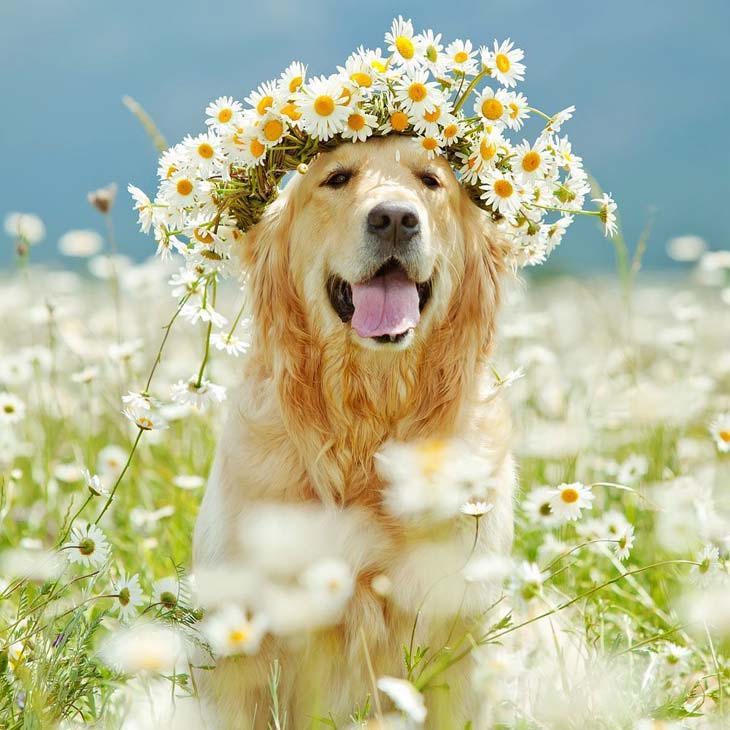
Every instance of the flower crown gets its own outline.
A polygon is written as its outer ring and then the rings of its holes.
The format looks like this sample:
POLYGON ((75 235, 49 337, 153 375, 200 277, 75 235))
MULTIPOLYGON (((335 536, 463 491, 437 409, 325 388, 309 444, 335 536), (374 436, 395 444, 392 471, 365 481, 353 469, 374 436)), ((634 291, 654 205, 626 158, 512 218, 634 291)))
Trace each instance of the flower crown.
POLYGON ((359 47, 333 75, 307 78, 305 65, 293 61, 277 80, 264 82, 245 99, 246 106, 228 96, 219 98, 206 108, 208 132, 185 139, 162 154, 158 172, 161 182, 154 203, 136 187, 130 186, 143 232, 153 228, 160 255, 178 249, 198 271, 223 271, 227 265, 229 244, 258 221, 269 203, 277 196, 282 178, 292 170, 304 174, 308 164, 320 153, 340 144, 363 142, 370 137, 395 134, 413 137, 431 157, 442 154, 449 162, 474 202, 489 213, 511 242, 511 260, 514 266, 541 264, 561 240, 576 213, 598 216, 611 236, 616 229, 615 203, 609 194, 594 200, 597 210, 582 209, 591 189, 588 177, 561 126, 574 115, 572 106, 550 116, 528 105, 527 97, 513 89, 524 77, 523 52, 508 40, 478 49, 467 39, 444 44, 441 35, 428 30, 416 35, 411 21, 398 17, 385 37, 387 52, 359 47), (527 140, 514 144, 506 135, 520 130, 531 113, 545 122, 534 143, 527 140))

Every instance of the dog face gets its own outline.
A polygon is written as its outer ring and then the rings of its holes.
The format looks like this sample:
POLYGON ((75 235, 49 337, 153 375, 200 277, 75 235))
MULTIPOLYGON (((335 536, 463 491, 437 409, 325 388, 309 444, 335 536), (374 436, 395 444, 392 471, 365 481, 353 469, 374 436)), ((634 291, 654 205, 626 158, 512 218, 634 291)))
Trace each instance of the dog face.
MULTIPOLYGON (((479 278, 477 290, 471 296, 484 296, 483 286, 496 288, 495 269, 501 266, 501 252, 487 237, 488 217, 472 203, 447 162, 442 157, 431 160, 413 138, 391 136, 354 144, 343 144, 317 158, 304 175, 296 174, 254 232, 251 253, 273 278, 279 277, 258 294, 259 299, 284 298, 287 289, 304 310, 308 330, 320 341, 344 337, 361 347, 388 353, 406 350, 416 342, 424 342, 452 312, 467 272, 479 278)), ((488 298, 496 298, 496 290, 488 293, 488 298)))

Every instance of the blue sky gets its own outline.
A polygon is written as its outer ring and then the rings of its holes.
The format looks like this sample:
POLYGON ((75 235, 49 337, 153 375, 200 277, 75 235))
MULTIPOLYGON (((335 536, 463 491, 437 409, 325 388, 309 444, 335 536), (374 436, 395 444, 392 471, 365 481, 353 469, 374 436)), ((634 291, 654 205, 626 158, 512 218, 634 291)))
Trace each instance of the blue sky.
MULTIPOLYGON (((330 0, 248 2, 228 0, 209 2, 143 0, 4 0, 0 1, 0 161, 0 217, 12 210, 36 212, 47 222, 48 238, 33 254, 35 258, 57 259, 57 238, 69 228, 101 228, 99 217, 86 203, 85 192, 115 180, 123 191, 130 180, 150 192, 155 188, 156 153, 139 125, 120 103, 127 93, 143 104, 171 143, 202 128, 206 102, 225 93, 242 99, 258 82, 277 75, 293 58, 306 62, 313 73, 329 73, 360 43, 379 46, 394 14, 411 16, 417 29, 432 27, 448 38, 469 37, 478 44, 509 36, 526 51, 527 79, 521 87, 534 105, 552 112, 574 102, 579 112, 565 129, 590 170, 621 205, 627 237, 635 240, 651 216, 654 220, 646 265, 668 266, 663 246, 670 237, 688 233, 704 236, 712 249, 730 246, 729 218, 724 215, 730 190, 730 147, 727 142, 730 107, 730 43, 730 3, 725 0, 616 0, 606 3, 566 0, 555 4, 542 0, 462 1, 346 2, 330 0)), ((596 269, 612 265, 612 250, 589 220, 576 223, 550 264, 553 269, 596 269)), ((114 213, 122 252, 140 259, 155 250, 152 241, 137 232, 126 192, 122 192, 114 213)), ((11 260, 7 238, 0 248, 0 265, 11 260)))

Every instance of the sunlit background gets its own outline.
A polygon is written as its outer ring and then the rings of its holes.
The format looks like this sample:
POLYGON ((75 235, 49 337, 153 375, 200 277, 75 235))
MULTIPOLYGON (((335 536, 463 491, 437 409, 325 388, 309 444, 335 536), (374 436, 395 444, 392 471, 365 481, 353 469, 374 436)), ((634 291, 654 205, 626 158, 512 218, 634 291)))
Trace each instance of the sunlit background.
MULTIPOLYGON (((132 95, 149 111, 170 144, 203 127, 206 102, 226 93, 242 99, 257 83, 277 75, 294 58, 306 62, 313 73, 331 73, 357 45, 378 46, 395 13, 411 17, 417 29, 432 27, 449 39, 466 36, 479 43, 510 37, 526 50, 527 78, 521 88, 533 104, 552 113, 574 102, 579 112, 565 130, 603 188, 613 193, 620 205, 629 243, 652 225, 645 262, 649 268, 673 265, 664 248, 672 237, 691 233, 704 238, 710 248, 726 248, 730 239, 725 208, 729 190, 730 148, 727 143, 730 6, 727 0, 663 1, 614 0, 610 3, 528 0, 466 2, 462 0, 347 3, 335 0, 249 2, 224 0, 215 3, 127 0, 115 3, 86 0, 1 0, 0 5, 0 161, 0 217, 15 210, 40 214, 49 229, 45 241, 33 250, 33 260, 58 260, 58 239, 68 228, 101 228, 100 216, 86 202, 87 191, 115 181, 121 190, 114 213, 120 252, 138 260, 153 253, 153 242, 138 233, 125 185, 131 181, 150 192, 155 190, 156 151, 140 125, 121 103, 123 95, 132 95)), ((590 220, 579 220, 545 270, 602 270, 612 265, 613 251, 590 220)), ((9 240, 0 249, 0 265, 12 262, 12 247, 9 240)))

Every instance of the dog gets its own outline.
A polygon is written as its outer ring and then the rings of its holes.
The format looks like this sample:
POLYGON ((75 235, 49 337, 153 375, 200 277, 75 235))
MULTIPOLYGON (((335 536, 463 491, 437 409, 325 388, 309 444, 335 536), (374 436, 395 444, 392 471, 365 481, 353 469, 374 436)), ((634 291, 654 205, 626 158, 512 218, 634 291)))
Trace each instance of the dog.
MULTIPOLYGON (((331 717, 343 728, 354 707, 373 694, 374 676, 404 676, 403 650, 416 623, 415 640, 421 646, 439 647, 453 635, 457 620, 480 615, 499 592, 499 585, 477 586, 466 600, 455 578, 473 539, 472 527, 450 528, 437 535, 403 526, 382 508, 383 485, 374 457, 385 443, 464 437, 488 453, 496 473, 491 512, 483 517, 474 554, 508 554, 512 540, 515 473, 510 450, 510 418, 499 397, 485 397, 484 383, 493 381, 487 362, 493 346, 507 247, 489 216, 473 202, 445 158, 431 159, 413 138, 397 135, 340 145, 318 156, 306 170, 295 174, 240 245, 239 257, 246 274, 252 309, 252 346, 244 361, 242 387, 233 395, 196 526, 194 542, 194 572, 230 568, 232 582, 240 556, 240 522, 261 504, 312 505, 325 510, 328 529, 347 534, 338 540, 357 573, 352 596, 339 622, 296 641, 268 635, 257 654, 223 659, 197 677, 201 695, 213 714, 212 728, 266 729, 271 717, 270 670, 275 658, 282 670, 277 699, 292 729, 320 726, 312 718, 331 717), (373 588, 373 576, 386 576, 391 590, 386 594, 373 588), (423 598, 435 581, 444 580, 432 591, 434 608, 423 598)), ((428 692, 427 728, 461 728, 476 712, 466 660, 450 669, 439 687, 428 692)))

